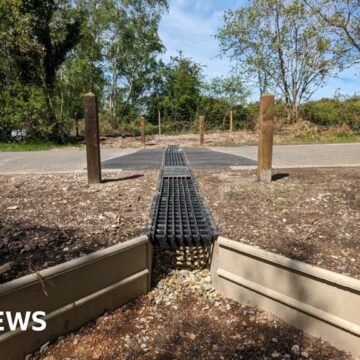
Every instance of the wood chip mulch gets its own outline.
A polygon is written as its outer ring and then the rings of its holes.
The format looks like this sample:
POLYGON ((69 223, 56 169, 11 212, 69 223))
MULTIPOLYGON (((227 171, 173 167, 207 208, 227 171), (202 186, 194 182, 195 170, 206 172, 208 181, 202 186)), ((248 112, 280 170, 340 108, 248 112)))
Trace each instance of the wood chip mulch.
POLYGON ((275 170, 274 181, 269 185, 257 183, 256 171, 225 171, 199 172, 198 177, 203 192, 220 231, 220 235, 252 245, 258 246, 263 249, 349 276, 360 279, 360 168, 336 168, 275 170))
POLYGON ((150 293, 115 311, 104 315, 95 322, 83 327, 78 331, 59 338, 53 344, 46 344, 34 354, 28 356, 26 360, 84 360, 91 359, 102 360, 165 359, 189 360, 268 359, 302 360, 307 359, 319 360, 328 359, 340 360, 351 359, 350 355, 334 348, 319 339, 314 338, 286 324, 274 316, 257 308, 239 304, 223 297, 212 288, 209 271, 200 267, 191 271, 182 265, 175 265, 166 253, 155 254, 153 274, 154 287, 150 293))
POLYGON ((42 175, 0 175, 0 265, 11 263, 11 269, 5 272, 0 278, 1 283, 47 268, 132 238, 142 234, 149 215, 152 197, 155 190, 158 172, 119 172, 105 173, 105 183, 88 187, 86 174, 42 175))

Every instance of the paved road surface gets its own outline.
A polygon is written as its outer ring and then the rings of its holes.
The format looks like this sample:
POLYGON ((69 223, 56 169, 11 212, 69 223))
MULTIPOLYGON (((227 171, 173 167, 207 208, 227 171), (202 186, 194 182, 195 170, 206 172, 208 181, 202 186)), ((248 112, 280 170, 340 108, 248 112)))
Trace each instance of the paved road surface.
MULTIPOLYGON (((273 167, 295 167, 318 166, 360 166, 360 143, 352 143, 350 144, 331 144, 297 145, 282 145, 274 146, 273 153, 273 167)), ((242 147, 213 147, 212 150, 224 153, 246 157, 255 160, 257 159, 257 146, 244 146, 242 147)))
MULTIPOLYGON (((360 166, 360 143, 352 144, 304 145, 282 145, 274 147, 274 167, 338 166, 360 166)), ((46 151, 24 152, 0 152, 0 173, 35 172, 53 172, 80 171, 85 169, 86 165, 85 149, 60 149, 46 151)), ((210 149, 202 148, 184 149, 194 170, 195 169, 252 167, 256 166, 257 146, 244 146, 242 147, 215 147, 210 149)), ((147 149, 143 150, 129 149, 103 149, 101 153, 104 169, 120 169, 135 170, 158 169, 160 165, 162 156, 162 149, 147 149)))
MULTIPOLYGON (((74 171, 83 170, 86 166, 86 153, 84 149, 56 149, 54 150, 23 152, 0 152, 0 173, 29 172, 51 172, 74 171)), ((137 151, 136 149, 103 149, 101 152, 101 157, 103 161, 116 157, 133 153, 137 151)))

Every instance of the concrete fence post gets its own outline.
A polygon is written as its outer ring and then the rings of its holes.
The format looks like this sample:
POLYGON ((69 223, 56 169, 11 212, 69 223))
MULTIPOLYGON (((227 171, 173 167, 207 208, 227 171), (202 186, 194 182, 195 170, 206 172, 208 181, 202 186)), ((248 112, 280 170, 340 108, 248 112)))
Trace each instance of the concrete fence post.
POLYGON ((199 119, 199 125, 200 141, 200 145, 204 145, 205 129, 205 116, 200 116, 199 119))
POLYGON ((260 102, 260 109, 258 123, 258 166, 257 170, 258 180, 265 183, 270 183, 272 178, 272 159, 273 137, 273 126, 275 111, 275 99, 273 95, 267 93, 262 96, 260 102))
POLYGON ((234 132, 233 131, 233 112, 231 109, 229 114, 230 120, 230 133, 234 132))
POLYGON ((145 118, 143 117, 141 117, 140 122, 140 128, 141 138, 141 142, 145 147, 145 118))
POLYGON ((96 95, 90 92, 84 95, 83 102, 85 125, 86 143, 87 165, 88 183, 92 184, 101 183, 101 160, 100 153, 99 130, 99 126, 97 108, 96 95))

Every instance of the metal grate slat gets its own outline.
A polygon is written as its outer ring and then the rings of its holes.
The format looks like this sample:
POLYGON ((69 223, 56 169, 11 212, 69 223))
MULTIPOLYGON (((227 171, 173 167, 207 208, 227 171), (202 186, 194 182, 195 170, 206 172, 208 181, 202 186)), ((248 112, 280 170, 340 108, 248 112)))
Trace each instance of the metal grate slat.
POLYGON ((165 151, 162 166, 157 193, 154 199, 147 233, 155 246, 168 246, 173 247, 190 246, 209 245, 217 236, 217 231, 210 214, 202 198, 194 176, 190 168, 184 151, 178 145, 169 145, 165 151))

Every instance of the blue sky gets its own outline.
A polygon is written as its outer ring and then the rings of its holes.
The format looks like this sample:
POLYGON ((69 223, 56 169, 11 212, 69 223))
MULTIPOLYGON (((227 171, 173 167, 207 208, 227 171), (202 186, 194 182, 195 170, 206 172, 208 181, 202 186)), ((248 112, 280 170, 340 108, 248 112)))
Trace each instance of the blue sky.
MULTIPOLYGON (((219 57, 219 49, 218 42, 214 37, 217 31, 223 24, 223 12, 228 9, 234 9, 247 2, 243 0, 170 0, 169 12, 164 15, 161 21, 159 30, 160 36, 167 50, 164 56, 165 61, 169 60, 170 56, 175 56, 181 50, 185 56, 190 57, 195 61, 207 66, 203 69, 205 74, 209 79, 216 76, 227 75, 231 68, 231 64, 226 57, 219 57)), ((339 74, 338 78, 331 78, 326 82, 325 86, 317 91, 313 97, 315 99, 334 95, 337 89, 346 94, 360 94, 360 68, 356 69, 351 69, 339 74)), ((256 99, 258 95, 256 89, 251 98, 256 99)))

